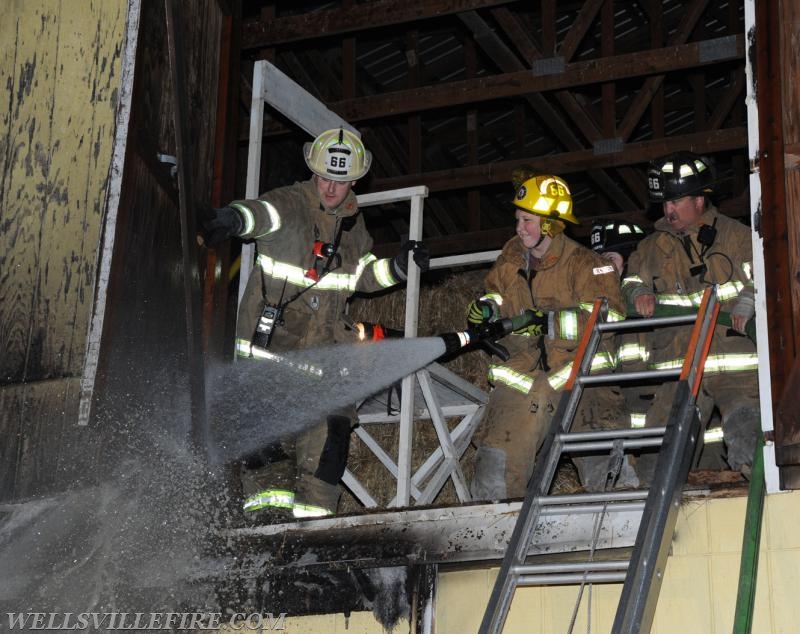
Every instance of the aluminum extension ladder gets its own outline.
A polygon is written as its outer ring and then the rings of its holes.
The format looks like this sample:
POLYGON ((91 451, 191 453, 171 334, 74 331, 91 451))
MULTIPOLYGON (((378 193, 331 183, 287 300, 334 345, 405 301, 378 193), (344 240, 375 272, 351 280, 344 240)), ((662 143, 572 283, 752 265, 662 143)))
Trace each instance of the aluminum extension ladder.
POLYGON ((612 630, 613 634, 633 634, 650 631, 684 486, 702 433, 695 403, 719 308, 716 287, 708 287, 697 314, 606 322, 607 300, 597 300, 577 351, 571 374, 553 418, 549 432, 539 452, 530 481, 479 630, 480 634, 497 633, 502 631, 516 587, 537 585, 624 582, 612 630), (615 561, 592 561, 558 564, 527 565, 525 561, 542 508, 553 504, 564 505, 565 511, 607 513, 623 510, 643 509, 630 559, 615 561), (569 433, 585 386, 625 382, 643 379, 679 380, 666 427, 569 433), (650 488, 642 490, 548 496, 562 454, 613 449, 621 445, 625 449, 661 446, 650 488), (682 369, 590 375, 591 364, 604 332, 693 323, 694 327, 682 369))

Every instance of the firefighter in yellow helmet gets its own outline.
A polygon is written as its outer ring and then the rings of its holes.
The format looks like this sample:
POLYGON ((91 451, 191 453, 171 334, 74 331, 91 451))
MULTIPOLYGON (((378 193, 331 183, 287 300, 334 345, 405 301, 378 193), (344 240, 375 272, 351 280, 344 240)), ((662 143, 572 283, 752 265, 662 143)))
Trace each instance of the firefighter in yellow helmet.
MULTIPOLYGON (((407 241, 393 258, 378 259, 371 253, 372 243, 351 188, 370 170, 372 156, 357 135, 344 127, 325 131, 303 147, 304 159, 312 175, 309 180, 274 189, 253 200, 235 200, 222 209, 202 209, 201 220, 210 247, 230 237, 256 240, 257 259, 239 308, 236 337, 236 355, 257 360, 279 352, 353 340, 342 319, 347 299, 353 292, 377 292, 405 281, 410 254, 422 271, 428 268, 429 255, 423 243, 407 241)), ((266 448, 247 457, 242 479, 245 514, 254 518, 267 508, 269 515, 304 517, 334 514, 340 495, 339 481, 345 469, 351 428, 356 420, 355 406, 333 412, 297 439, 285 439, 278 448, 266 448), (269 457, 282 451, 288 455, 295 454, 295 459, 265 464, 269 457)))
MULTIPOLYGON (((721 418, 727 461, 731 469, 748 476, 761 427, 757 370, 758 360, 755 344, 744 335, 746 322, 755 314, 751 237, 749 227, 720 213, 711 200, 716 183, 715 165, 708 157, 689 152, 677 152, 652 161, 647 172, 650 201, 660 206, 664 216, 655 222, 653 233, 641 241, 630 257, 622 288, 628 304, 641 316, 650 317, 661 307, 698 307, 706 286, 716 285, 722 311, 730 314, 733 328, 721 325, 716 326, 704 370, 698 404, 701 421, 705 425, 717 410, 721 418)), ((642 352, 649 369, 665 369, 681 367, 692 326, 675 326, 648 333, 646 349, 642 352)), ((644 420, 647 426, 665 425, 677 383, 673 381, 660 385, 644 420)), ((656 456, 643 454, 638 461, 641 479, 650 480, 656 456)))
MULTIPOLYGON (((534 175, 518 186, 513 202, 516 219, 516 235, 504 245, 502 252, 486 276, 483 294, 469 305, 468 320, 473 323, 516 315, 527 308, 538 312, 538 323, 507 336, 499 342, 510 352, 508 360, 492 359, 488 377, 492 388, 482 423, 473 439, 477 447, 471 493, 476 501, 522 497, 533 469, 534 458, 543 441, 569 373, 577 345, 596 297, 608 297, 609 319, 622 319, 625 315, 617 271, 611 263, 564 234, 565 222, 577 224, 569 186, 562 178, 552 175, 534 175)), ((620 394, 611 388, 586 388, 573 429, 623 426, 624 402, 620 394), (607 393, 596 399, 590 392, 601 389, 607 393)), ((607 457, 595 459, 581 458, 575 460, 584 486, 591 490, 603 490, 615 483, 606 483, 607 457)), ((610 368, 615 364, 615 353, 608 341, 604 341, 594 363, 595 369, 610 368)), ((635 476, 626 461, 623 474, 615 474, 616 485, 635 476)))

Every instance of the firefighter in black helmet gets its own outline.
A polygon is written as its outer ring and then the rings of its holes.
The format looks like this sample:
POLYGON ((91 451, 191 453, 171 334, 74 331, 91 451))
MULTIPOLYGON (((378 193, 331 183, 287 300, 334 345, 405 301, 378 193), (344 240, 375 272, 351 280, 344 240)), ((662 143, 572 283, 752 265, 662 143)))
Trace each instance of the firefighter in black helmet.
POLYGON ((590 248, 612 262, 622 276, 628 258, 646 234, 643 228, 636 223, 616 220, 600 219, 593 224, 590 234, 590 248))
MULTIPOLYGON (((755 312, 750 229, 743 224, 720 213, 710 200, 716 183, 715 167, 709 158, 688 152, 678 152, 653 161, 648 168, 648 184, 651 201, 662 206, 663 216, 654 224, 654 232, 642 240, 629 259, 622 289, 628 303, 644 318, 653 315, 656 306, 698 306, 707 285, 716 285, 722 311, 731 313, 733 329, 717 324, 705 368, 698 403, 703 424, 707 423, 716 408, 721 416, 728 463, 732 469, 748 475, 760 429, 760 420, 756 349, 752 341, 743 335, 746 322, 755 312)), ((647 363, 650 369, 675 368, 683 361, 692 326, 676 326, 659 329, 648 336, 647 363)), ((665 425, 676 383, 670 381, 661 386, 647 415, 646 426, 665 425)), ((640 477, 648 479, 647 466, 640 471, 640 477)), ((649 463, 640 459, 640 465, 649 463)))

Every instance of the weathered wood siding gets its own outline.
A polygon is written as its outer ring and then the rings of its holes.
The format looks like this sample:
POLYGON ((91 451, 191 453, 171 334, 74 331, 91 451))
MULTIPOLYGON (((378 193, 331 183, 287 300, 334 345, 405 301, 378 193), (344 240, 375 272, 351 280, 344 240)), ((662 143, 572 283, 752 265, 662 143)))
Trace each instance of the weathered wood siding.
POLYGON ((89 321, 93 303, 98 248, 106 208, 110 161, 113 149, 122 46, 126 31, 127 0, 92 0, 78 5, 67 0, 18 1, 4 3, 0 31, 0 72, 4 107, 0 115, 0 385, 0 496, 33 494, 69 474, 59 470, 63 454, 58 450, 75 419, 89 321))
POLYGON ((102 227, 115 123, 115 103, 118 87, 121 42, 124 37, 127 1, 121 0, 98 0, 82 3, 79 11, 71 1, 24 1, 5 3, 0 24, 0 71, 5 92, 0 127, 0 208, 3 220, 0 249, 0 383, 6 385, 80 375, 93 294, 97 248, 102 227))
MULTIPOLYGON (((224 19, 215 0, 180 1, 180 15, 176 22, 184 45, 177 52, 184 70, 185 85, 173 87, 170 69, 169 43, 164 2, 143 2, 128 148, 109 285, 107 307, 95 393, 93 424, 108 431, 119 430, 140 440, 156 429, 167 429, 177 436, 191 433, 189 348, 190 326, 187 321, 185 276, 190 276, 188 288, 199 297, 203 290, 194 270, 184 271, 178 185, 170 164, 158 161, 158 154, 177 156, 174 117, 175 89, 184 90, 189 105, 186 120, 187 135, 184 161, 195 199, 186 203, 192 216, 201 202, 211 203, 213 161, 215 146, 220 33, 224 19)), ((187 260, 195 264, 203 256, 193 236, 187 260)))
MULTIPOLYGON (((781 332, 776 338, 781 345, 770 345, 771 354, 782 353, 783 357, 772 361, 773 367, 790 368, 786 377, 779 375, 783 381, 772 391, 780 395, 777 406, 775 423, 776 461, 781 468, 781 487, 800 490, 800 415, 797 404, 800 384, 800 60, 796 51, 800 34, 800 6, 795 2, 782 2, 777 5, 778 22, 782 27, 777 47, 779 51, 781 86, 780 122, 770 109, 760 113, 760 117, 770 116, 775 126, 779 125, 783 144, 783 173, 775 176, 785 179, 778 191, 785 191, 785 203, 779 199, 777 212, 786 216, 777 226, 786 233, 770 236, 773 244, 786 245, 786 253, 779 253, 781 266, 775 268, 778 273, 786 273, 785 278, 774 282, 775 295, 768 298, 768 308, 783 304, 792 310, 787 320, 793 330, 781 332)), ((762 181, 762 188, 770 186, 762 181)))
MULTIPOLYGON (((187 408, 186 309, 177 185, 167 163, 158 162, 157 154, 175 155, 173 101, 164 2, 131 2, 138 16, 138 40, 129 131, 118 208, 108 209, 129 0, 41 0, 5 2, 0 27, 0 66, 6 107, 0 115, 0 437, 0 499, 17 499, 71 488, 79 479, 102 480, 130 442, 146 436, 140 429, 145 423, 178 424, 187 408), (78 412, 91 316, 96 308, 104 310, 92 414, 86 427, 78 425, 78 412), (114 216, 113 253, 106 263, 107 280, 98 281, 107 216, 114 216), (106 281, 107 301, 94 306, 96 286, 106 281)), ((181 6, 188 113, 190 174, 197 200, 209 200, 212 182, 220 36, 223 19, 219 4, 213 0, 186 0, 181 6)))

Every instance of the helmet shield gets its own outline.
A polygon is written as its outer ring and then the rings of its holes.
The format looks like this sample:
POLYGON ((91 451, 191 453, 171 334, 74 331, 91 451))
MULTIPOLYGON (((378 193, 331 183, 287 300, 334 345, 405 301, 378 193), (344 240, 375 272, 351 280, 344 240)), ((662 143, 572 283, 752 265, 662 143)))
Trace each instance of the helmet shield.
POLYGON ((654 202, 665 202, 678 199, 687 196, 705 196, 713 193, 716 180, 716 172, 711 160, 707 157, 688 152, 678 152, 651 162, 648 168, 648 186, 650 200, 654 202))
POLYGON ((634 251, 640 240, 646 236, 645 230, 636 223, 621 221, 599 220, 592 227, 590 234, 590 248, 599 253, 613 251, 620 253, 625 259, 634 251))
POLYGON ((307 165, 313 173, 329 180, 341 182, 354 181, 364 176, 370 168, 372 156, 365 148, 359 137, 351 131, 343 128, 338 128, 324 131, 312 142, 304 143, 304 158, 307 165))
POLYGON ((528 179, 518 188, 513 204, 519 209, 548 219, 566 221, 576 224, 580 223, 572 213, 572 197, 567 183, 558 176, 548 175, 540 175, 528 179))

